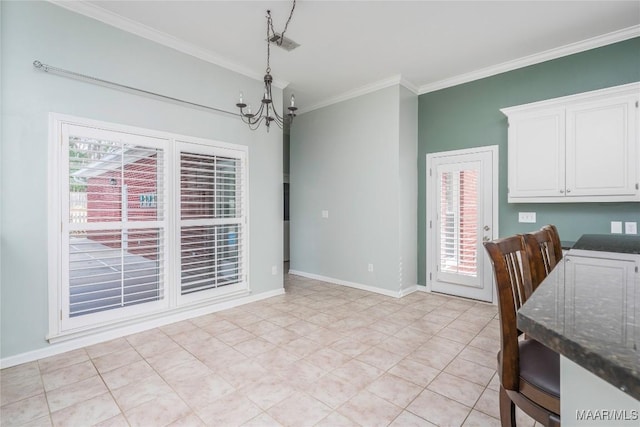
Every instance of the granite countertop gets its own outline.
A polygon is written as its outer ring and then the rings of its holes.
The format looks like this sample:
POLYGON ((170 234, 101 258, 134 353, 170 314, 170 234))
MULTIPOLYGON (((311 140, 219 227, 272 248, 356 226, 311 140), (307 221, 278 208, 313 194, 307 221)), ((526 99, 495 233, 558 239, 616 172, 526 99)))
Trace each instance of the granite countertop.
POLYGON ((581 236, 579 240, 572 246, 573 249, 577 249, 609 252, 622 253, 640 254, 640 236, 636 235, 604 234, 586 234, 581 236))
POLYGON ((640 256, 624 254, 608 254, 583 250, 569 251, 518 312, 518 328, 537 340, 640 401, 640 274, 634 269, 640 265, 640 256))

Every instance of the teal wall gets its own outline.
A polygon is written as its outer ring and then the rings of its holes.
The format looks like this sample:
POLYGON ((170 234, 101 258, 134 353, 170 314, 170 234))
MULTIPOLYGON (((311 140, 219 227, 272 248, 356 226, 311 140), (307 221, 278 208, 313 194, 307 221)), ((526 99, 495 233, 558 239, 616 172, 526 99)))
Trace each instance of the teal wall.
POLYGON ((640 222, 640 203, 611 203, 507 204, 507 119, 498 109, 632 82, 640 80, 640 37, 630 40, 534 65, 419 96, 418 197, 418 280, 423 286, 426 282, 426 154, 436 152, 490 145, 499 145, 499 235, 504 236, 536 229, 547 223, 557 224, 562 240, 575 240, 585 233, 609 233, 610 221, 615 220, 640 222), (520 224, 517 219, 519 211, 533 211, 537 213, 537 224, 520 224))

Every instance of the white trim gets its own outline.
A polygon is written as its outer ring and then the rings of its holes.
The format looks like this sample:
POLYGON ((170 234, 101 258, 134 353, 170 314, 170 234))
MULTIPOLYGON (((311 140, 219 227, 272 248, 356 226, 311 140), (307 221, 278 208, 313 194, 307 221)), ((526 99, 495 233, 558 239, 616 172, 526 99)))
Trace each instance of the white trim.
POLYGON ((290 269, 288 274, 309 278, 326 282, 345 286, 380 294, 391 297, 398 298, 413 292, 412 288, 405 289, 397 292, 376 287, 329 277, 290 269))
POLYGON ((351 99, 381 90, 390 87, 397 85, 401 85, 416 94, 419 94, 417 87, 405 79, 400 75, 394 75, 394 76, 368 84, 352 90, 343 93, 334 97, 329 98, 325 100, 310 106, 306 106, 298 110, 298 114, 301 114, 331 105, 351 99))
POLYGON ((555 48, 513 60, 508 61, 488 67, 420 86, 417 93, 420 95, 442 89, 477 80, 513 70, 559 58, 619 42, 640 36, 640 24, 627 28, 555 48))
POLYGON ((129 325, 87 336, 78 337, 62 342, 50 345, 44 348, 15 355, 0 359, 0 370, 9 367, 33 361, 91 345, 107 341, 173 323, 224 310, 285 294, 284 287, 275 290, 219 303, 176 313, 168 317, 157 318, 133 325, 129 325))
MULTIPOLYGON (((259 81, 263 81, 264 73, 255 71, 239 64, 223 58, 211 51, 204 49, 173 36, 107 10, 91 3, 80 1, 47 0, 52 4, 99 21, 111 26, 189 55, 259 81)), ((274 79, 273 85, 280 89, 286 88, 290 82, 274 79)))
POLYGON ((497 306, 497 301, 495 297, 493 302, 489 302, 468 298, 463 297, 455 295, 451 295, 432 291, 426 288, 426 286, 418 285, 416 291, 445 297, 450 298, 458 299, 464 301, 472 302, 486 305, 490 305, 497 306))

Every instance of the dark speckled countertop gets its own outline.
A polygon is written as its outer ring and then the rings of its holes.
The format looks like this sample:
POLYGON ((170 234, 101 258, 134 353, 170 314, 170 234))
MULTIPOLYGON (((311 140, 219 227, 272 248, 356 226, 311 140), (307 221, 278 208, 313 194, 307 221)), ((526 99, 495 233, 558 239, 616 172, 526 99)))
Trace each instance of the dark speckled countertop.
POLYGON ((583 250, 570 251, 542 283, 520 310, 517 317, 519 329, 636 399, 640 401, 640 274, 636 269, 640 264, 640 256, 634 255, 583 250))
POLYGON ((572 247, 574 249, 623 253, 640 254, 640 236, 636 235, 604 234, 584 234, 580 238, 572 247))

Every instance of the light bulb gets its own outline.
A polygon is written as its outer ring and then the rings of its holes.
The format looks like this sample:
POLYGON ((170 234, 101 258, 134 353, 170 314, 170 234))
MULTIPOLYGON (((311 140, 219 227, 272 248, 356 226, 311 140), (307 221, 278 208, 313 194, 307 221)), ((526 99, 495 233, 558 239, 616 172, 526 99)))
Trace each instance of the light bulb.
POLYGON ((292 93, 291 98, 290 106, 293 107, 295 106, 295 98, 293 94, 292 93))
POLYGON ((239 104, 243 104, 243 94, 241 91, 239 94, 239 104))

